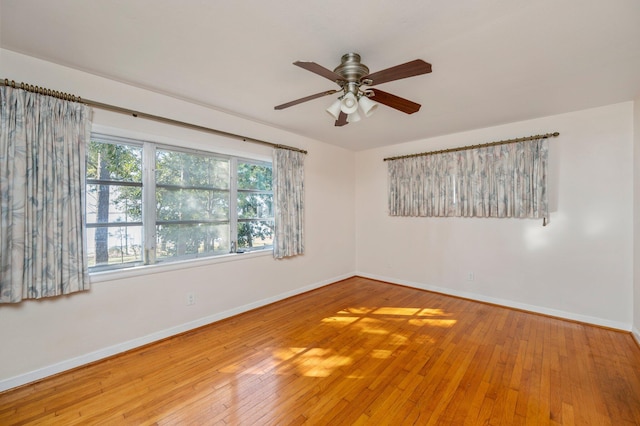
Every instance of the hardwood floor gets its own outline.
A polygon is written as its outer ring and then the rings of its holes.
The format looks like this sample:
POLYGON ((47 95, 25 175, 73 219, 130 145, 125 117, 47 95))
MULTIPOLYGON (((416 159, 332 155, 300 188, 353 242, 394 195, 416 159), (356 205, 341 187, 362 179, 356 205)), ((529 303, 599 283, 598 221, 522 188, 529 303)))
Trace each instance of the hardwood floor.
POLYGON ((59 425, 88 424, 144 425, 148 424, 291 425, 301 424, 322 425, 521 425, 640 425, 640 349, 629 334, 359 278, 352 278, 58 376, 0 394, 0 425, 36 424, 59 425))

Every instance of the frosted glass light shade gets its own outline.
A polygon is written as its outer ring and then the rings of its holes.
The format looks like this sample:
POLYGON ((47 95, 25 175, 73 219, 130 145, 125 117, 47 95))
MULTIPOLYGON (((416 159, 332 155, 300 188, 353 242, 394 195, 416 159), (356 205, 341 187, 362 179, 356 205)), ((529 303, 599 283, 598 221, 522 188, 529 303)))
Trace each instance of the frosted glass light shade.
POLYGON ((356 97, 353 93, 349 92, 342 98, 341 105, 341 110, 346 114, 350 114, 356 111, 358 107, 358 101, 356 97))
POLYGON ((338 99, 330 105, 326 110, 335 120, 338 120, 340 112, 341 112, 341 101, 342 100, 338 99))
POLYGON ((374 113, 378 106, 378 104, 367 97, 366 96, 362 96, 359 101, 359 105, 361 109, 365 116, 365 117, 369 117, 374 113))
POLYGON ((347 122, 349 123, 353 123, 361 120, 361 117, 357 110, 352 113, 347 115, 347 122))

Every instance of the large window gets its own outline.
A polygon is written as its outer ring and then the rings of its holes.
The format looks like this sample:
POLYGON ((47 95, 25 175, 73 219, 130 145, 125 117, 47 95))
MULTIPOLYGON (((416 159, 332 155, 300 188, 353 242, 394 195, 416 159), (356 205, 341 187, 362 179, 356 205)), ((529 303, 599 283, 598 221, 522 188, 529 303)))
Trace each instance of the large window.
POLYGON ((273 228, 273 212, 272 171, 270 163, 158 145, 150 142, 133 141, 93 135, 88 151, 86 220, 87 224, 87 241, 90 270, 95 271, 246 251, 272 248, 273 228))

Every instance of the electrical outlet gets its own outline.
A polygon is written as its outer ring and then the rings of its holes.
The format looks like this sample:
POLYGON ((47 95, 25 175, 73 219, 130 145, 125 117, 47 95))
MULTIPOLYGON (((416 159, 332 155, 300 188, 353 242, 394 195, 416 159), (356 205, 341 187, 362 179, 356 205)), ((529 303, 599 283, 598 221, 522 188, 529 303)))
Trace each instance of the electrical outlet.
POLYGON ((467 280, 470 281, 474 281, 475 278, 474 273, 475 272, 468 272, 467 276, 467 280))
POLYGON ((186 298, 186 304, 189 305, 194 305, 195 303, 195 294, 191 292, 188 292, 186 298))

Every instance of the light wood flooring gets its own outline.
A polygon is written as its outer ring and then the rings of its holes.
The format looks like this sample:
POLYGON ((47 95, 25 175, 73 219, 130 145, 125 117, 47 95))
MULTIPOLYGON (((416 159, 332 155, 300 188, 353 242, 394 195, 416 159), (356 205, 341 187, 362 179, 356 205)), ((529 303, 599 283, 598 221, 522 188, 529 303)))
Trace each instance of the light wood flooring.
POLYGON ((640 349, 630 334, 360 278, 351 278, 100 362, 0 394, 0 425, 36 424, 57 425, 91 424, 120 425, 430 425, 640 425, 640 349))

